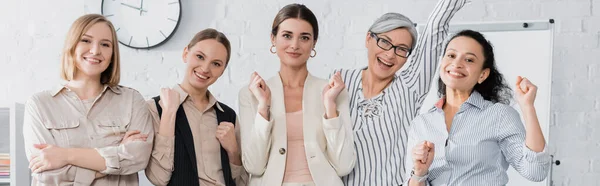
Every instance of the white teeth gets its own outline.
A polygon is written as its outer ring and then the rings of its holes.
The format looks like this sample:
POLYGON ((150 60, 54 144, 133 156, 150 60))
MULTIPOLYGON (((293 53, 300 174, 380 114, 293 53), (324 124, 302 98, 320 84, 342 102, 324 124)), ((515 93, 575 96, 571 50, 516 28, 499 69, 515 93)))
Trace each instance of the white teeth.
POLYGON ((448 73, 455 76, 461 76, 461 77, 465 75, 462 74, 457 72, 451 71, 448 72, 448 73))
POLYGON ((378 60, 378 61, 388 66, 392 66, 394 64, 384 62, 383 60, 379 59, 378 60))
POLYGON ((96 59, 85 58, 86 61, 94 63, 98 63, 101 61, 96 59))
POLYGON ((205 80, 209 78, 208 77, 201 75, 195 72, 194 73, 198 78, 205 79, 205 80))

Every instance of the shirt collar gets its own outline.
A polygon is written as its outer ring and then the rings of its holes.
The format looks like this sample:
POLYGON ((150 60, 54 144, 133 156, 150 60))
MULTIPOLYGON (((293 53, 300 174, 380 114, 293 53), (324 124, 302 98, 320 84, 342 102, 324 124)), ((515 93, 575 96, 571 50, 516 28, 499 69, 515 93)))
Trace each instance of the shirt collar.
POLYGON ((474 91, 470 94, 472 95, 467 99, 466 103, 468 103, 477 108, 481 110, 482 108, 483 110, 485 106, 487 101, 486 101, 480 93, 476 91, 474 91))
MULTIPOLYGON (((123 92, 120 90, 120 86, 110 86, 104 83, 102 93, 103 93, 108 89, 115 93, 116 94, 120 94, 123 92)), ((57 95, 64 89, 65 89, 69 90, 67 86, 66 88, 66 84, 62 84, 60 85, 55 87, 52 91, 52 95, 53 97, 57 95)))
MULTIPOLYGON (((479 92, 475 91, 473 91, 469 97, 465 102, 481 110, 482 109, 486 106, 487 100, 485 100, 479 92)), ((443 109, 443 105, 444 105, 446 100, 446 96, 442 96, 434 105, 434 106, 430 111, 436 110, 440 109, 439 110, 443 109)))
MULTIPOLYGON (((183 90, 179 84, 177 84, 173 86, 172 89, 179 93, 180 97, 179 104, 181 104, 184 102, 189 98, 191 98, 188 93, 183 90)), ((214 97, 210 91, 207 91, 209 101, 207 109, 211 107, 216 105, 217 109, 221 111, 222 112, 224 112, 223 108, 221 106, 218 102, 216 98, 214 97)))

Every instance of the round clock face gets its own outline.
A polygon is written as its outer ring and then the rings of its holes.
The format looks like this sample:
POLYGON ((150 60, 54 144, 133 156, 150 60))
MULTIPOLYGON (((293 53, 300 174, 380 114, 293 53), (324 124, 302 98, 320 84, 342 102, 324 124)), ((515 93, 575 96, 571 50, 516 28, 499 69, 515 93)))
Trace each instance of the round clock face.
POLYGON ((174 33, 179 23, 181 16, 181 7, 180 0, 102 0, 102 14, 113 23, 120 43, 129 47, 141 49, 151 48, 160 45, 169 39, 174 33))

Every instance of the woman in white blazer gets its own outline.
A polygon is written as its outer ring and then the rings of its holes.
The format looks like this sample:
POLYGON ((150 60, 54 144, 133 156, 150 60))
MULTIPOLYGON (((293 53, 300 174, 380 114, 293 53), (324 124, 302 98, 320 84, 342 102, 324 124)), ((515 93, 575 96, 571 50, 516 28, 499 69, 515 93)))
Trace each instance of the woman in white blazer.
POLYGON ((309 185, 328 186, 343 185, 340 177, 348 174, 354 168, 356 157, 353 142, 349 112, 349 107, 347 91, 339 73, 334 75, 329 82, 325 80, 310 75, 307 69, 307 59, 316 55, 314 48, 318 37, 318 27, 316 17, 306 6, 297 4, 290 4, 281 9, 274 19, 271 36, 272 46, 270 50, 279 57, 281 66, 278 75, 265 82, 256 72, 252 74, 248 88, 242 88, 239 95, 240 109, 240 123, 242 143, 242 159, 244 167, 251 175, 249 185, 309 185))

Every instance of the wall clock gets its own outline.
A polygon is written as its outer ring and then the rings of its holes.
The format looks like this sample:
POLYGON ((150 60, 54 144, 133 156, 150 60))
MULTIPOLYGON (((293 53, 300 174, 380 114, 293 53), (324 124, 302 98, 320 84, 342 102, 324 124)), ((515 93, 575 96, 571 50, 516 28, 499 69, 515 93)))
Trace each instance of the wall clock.
POLYGON ((119 42, 128 47, 139 49, 149 49, 163 44, 173 36, 180 22, 181 16, 181 5, 180 0, 103 0, 101 11, 104 16, 112 22, 115 28, 119 42))

